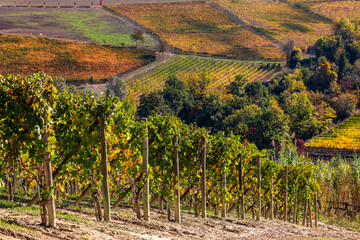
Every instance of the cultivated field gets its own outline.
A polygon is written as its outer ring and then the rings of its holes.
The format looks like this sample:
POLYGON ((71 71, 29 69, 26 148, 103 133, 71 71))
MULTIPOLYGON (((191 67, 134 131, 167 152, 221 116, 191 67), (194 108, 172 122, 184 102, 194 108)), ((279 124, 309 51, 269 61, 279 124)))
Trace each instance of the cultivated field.
POLYGON ((215 55, 224 55, 240 59, 252 60, 255 59, 280 59, 283 57, 280 48, 276 47, 272 42, 244 28, 233 21, 224 13, 216 9, 209 4, 204 2, 197 2, 193 3, 152 4, 130 4, 111 6, 109 8, 133 20, 149 29, 167 42, 172 46, 182 51, 194 53, 205 53, 215 55))
MULTIPOLYGON (((122 20, 110 15, 100 8, 29 8, 0 8, 0 33, 5 34, 36 36, 41 35, 45 37, 81 41, 92 42, 117 46, 134 46, 135 42, 130 37, 134 30, 132 26, 122 20)), ((156 44, 151 38, 145 36, 145 42, 138 45, 149 48, 154 48, 156 44)))
POLYGON ((306 145, 307 147, 326 148, 346 149, 351 150, 360 150, 360 115, 359 113, 352 116, 345 121, 345 123, 341 124, 337 127, 331 130, 326 133, 319 135, 309 141, 306 145))
POLYGON ((70 42, 42 38, 38 38, 11 36, 0 35, 0 73, 24 74, 28 75, 37 72, 42 71, 54 77, 62 77, 68 80, 74 81, 79 80, 89 80, 92 76, 96 79, 107 79, 116 74, 123 73, 134 69, 149 63, 154 57, 152 52, 142 50, 134 49, 106 47, 93 44, 70 42))
POLYGON ((360 20, 360 2, 356 1, 337 1, 335 2, 325 2, 313 4, 308 5, 308 8, 312 11, 316 13, 331 19, 335 20, 344 17, 348 18, 351 20, 360 20))
POLYGON ((128 79, 128 84, 133 93, 137 97, 143 93, 148 93, 155 90, 160 89, 164 86, 165 81, 171 76, 176 74, 184 80, 204 75, 210 79, 210 83, 207 90, 211 92, 224 92, 226 87, 236 76, 241 74, 247 77, 249 81, 261 80, 259 81, 269 80, 273 75, 280 63, 263 63, 245 62, 234 60, 227 60, 201 57, 177 55, 164 63, 160 64, 154 68, 128 79))
POLYGON ((315 43, 316 40, 321 37, 330 35, 332 32, 331 24, 304 12, 288 4, 281 2, 276 2, 252 0, 214 0, 212 1, 224 7, 235 14, 239 18, 247 24, 270 37, 279 41, 284 44, 291 40, 295 42, 296 47, 304 48, 315 43))

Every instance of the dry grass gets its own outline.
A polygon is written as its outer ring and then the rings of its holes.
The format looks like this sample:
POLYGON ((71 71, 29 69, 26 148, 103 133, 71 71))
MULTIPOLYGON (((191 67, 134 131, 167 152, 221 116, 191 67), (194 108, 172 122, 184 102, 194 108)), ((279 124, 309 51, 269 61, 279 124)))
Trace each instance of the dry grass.
POLYGON ((282 55, 280 49, 275 46, 272 42, 245 29, 230 19, 228 16, 204 2, 196 2, 194 3, 149 4, 133 4, 112 6, 111 9, 135 21, 149 29, 165 40, 174 47, 184 51, 199 53, 204 53, 225 55, 241 59, 281 59, 282 55))
POLYGON ((132 49, 108 47, 91 44, 80 43, 40 38, 10 36, 0 35, 0 73, 26 74, 31 74, 39 71, 43 71, 54 77, 63 77, 67 80, 89 80, 92 76, 96 79, 107 79, 117 73, 123 73, 144 65, 150 61, 154 54, 148 51, 132 49))

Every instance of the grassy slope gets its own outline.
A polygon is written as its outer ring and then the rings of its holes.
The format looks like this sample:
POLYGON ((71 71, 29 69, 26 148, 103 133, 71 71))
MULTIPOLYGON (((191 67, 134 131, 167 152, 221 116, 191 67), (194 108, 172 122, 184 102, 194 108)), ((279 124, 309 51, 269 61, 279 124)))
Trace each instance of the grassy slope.
MULTIPOLYGON (((133 32, 133 28, 129 25, 107 14, 102 9, 38 9, 34 8, 28 9, 17 9, 8 8, 4 9, 0 9, 0 22, 4 23, 14 29, 11 33, 15 34, 17 30, 19 34, 23 33, 37 35, 41 33, 46 37, 55 37, 74 40, 84 40, 99 43, 108 44, 116 46, 127 45, 135 45, 135 42, 129 37, 133 32)), ((146 36, 144 46, 150 47, 154 47, 155 43, 151 39, 146 36)), ((0 31, 3 29, 0 25, 0 31)), ((5 28, 6 31, 10 30, 5 28)))
POLYGON ((281 50, 275 46, 272 42, 245 29, 234 22, 222 12, 203 2, 197 2, 195 3, 150 4, 116 5, 109 8, 117 12, 130 18, 154 32, 159 36, 167 41, 170 45, 183 51, 193 52, 225 55, 241 59, 251 60, 254 59, 282 59, 281 50))
POLYGON ((63 77, 67 80, 87 80, 92 76, 98 79, 106 79, 117 73, 123 73, 134 69, 150 62, 154 56, 152 52, 135 49, 118 48, 106 47, 93 44, 89 44, 39 38, 8 36, 0 35, 0 73, 9 73, 30 74, 41 70, 54 77, 63 77))

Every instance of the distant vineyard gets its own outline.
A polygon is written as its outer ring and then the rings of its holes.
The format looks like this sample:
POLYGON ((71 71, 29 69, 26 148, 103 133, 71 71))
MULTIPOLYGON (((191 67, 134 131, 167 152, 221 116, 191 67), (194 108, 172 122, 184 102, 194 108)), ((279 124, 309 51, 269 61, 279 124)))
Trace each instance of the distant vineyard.
POLYGON ((319 135, 309 141, 306 145, 307 147, 326 148, 346 149, 353 150, 360 150, 360 114, 358 113, 346 120, 346 122, 324 134, 319 135))
POLYGON ((272 59, 280 59, 283 57, 281 49, 277 47, 270 41, 247 30, 230 19, 227 15, 216 9, 209 4, 204 2, 195 2, 193 3, 144 4, 129 4, 112 6, 108 8, 133 20, 156 34, 161 38, 167 41, 171 46, 182 51, 196 53, 205 53, 215 55, 224 55, 238 59, 253 60, 263 59, 267 60, 272 59))
POLYGON ((214 2, 219 4, 235 14, 242 20, 259 31, 285 44, 292 39, 294 41, 296 46, 302 48, 314 44, 317 39, 323 36, 328 36, 332 32, 330 24, 285 3, 279 2, 248 0, 240 0, 236 1, 232 0, 214 0, 214 2))
POLYGON ((55 77, 62 77, 68 80, 89 80, 92 76, 96 79, 107 79, 118 73, 123 73, 132 70, 148 63, 154 58, 153 52, 134 49, 105 47, 93 44, 71 42, 42 38, 38 38, 11 36, 0 35, 0 73, 27 74, 31 74, 35 72, 43 71, 55 77))
POLYGON ((350 19, 351 20, 359 20, 360 18, 360 2, 356 1, 342 1, 340 2, 326 2, 310 5, 309 9, 314 12, 318 14, 322 15, 328 18, 335 20, 339 18, 345 17, 350 19))
POLYGON ((128 83, 135 96, 139 96, 142 93, 150 92, 163 87, 166 80, 172 75, 176 74, 182 77, 187 78, 193 74, 198 75, 205 74, 211 81, 208 88, 208 91, 219 91, 224 90, 224 87, 234 80, 235 76, 241 74, 247 77, 248 81, 253 81, 258 80, 262 81, 271 78, 275 71, 280 65, 280 63, 256 63, 233 60, 228 60, 191 56, 177 55, 166 62, 154 68, 133 77, 128 80, 128 83))

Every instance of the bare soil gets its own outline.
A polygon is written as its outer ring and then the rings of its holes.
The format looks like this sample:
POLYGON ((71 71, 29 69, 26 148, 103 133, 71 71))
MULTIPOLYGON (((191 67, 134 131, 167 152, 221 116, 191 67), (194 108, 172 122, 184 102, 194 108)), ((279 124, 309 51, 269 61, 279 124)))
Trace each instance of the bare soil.
POLYGON ((182 214, 183 220, 180 224, 173 221, 167 221, 166 212, 161 212, 157 209, 151 209, 151 222, 149 223, 142 220, 138 220, 130 209, 123 205, 122 208, 116 209, 112 214, 112 221, 108 223, 96 221, 94 214, 88 211, 69 209, 56 209, 63 216, 77 215, 75 220, 65 220, 58 216, 57 229, 46 227, 40 225, 40 217, 16 211, 12 209, 0 209, 0 239, 12 240, 13 239, 27 239, 31 240, 40 239, 67 239, 71 240, 84 239, 153 239, 157 240, 184 239, 284 239, 360 239, 360 232, 350 230, 340 227, 332 225, 320 223, 318 229, 314 229, 300 225, 296 225, 278 220, 272 220, 262 219, 260 222, 253 220, 247 216, 245 220, 238 220, 233 217, 222 219, 214 216, 210 216, 206 219, 196 218, 191 214, 183 212, 182 214))

